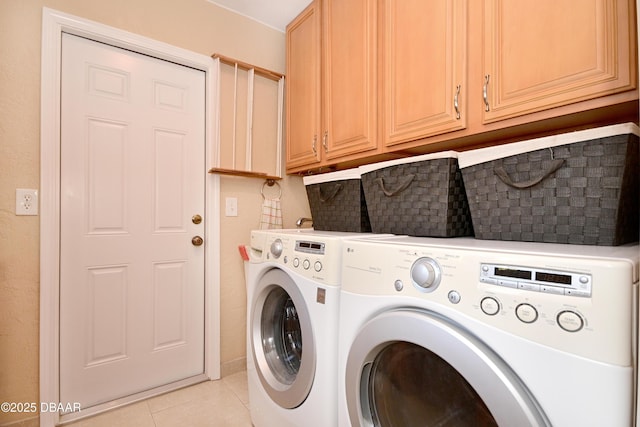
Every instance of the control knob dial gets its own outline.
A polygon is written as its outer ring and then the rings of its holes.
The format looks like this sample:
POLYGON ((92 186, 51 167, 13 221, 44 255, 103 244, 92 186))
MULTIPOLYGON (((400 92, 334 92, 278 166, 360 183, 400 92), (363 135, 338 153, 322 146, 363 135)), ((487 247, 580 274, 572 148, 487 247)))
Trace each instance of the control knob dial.
POLYGON ((413 283, 418 289, 424 292, 431 292, 435 290, 439 284, 441 279, 441 270, 439 264, 434 259, 427 257, 422 257, 415 261, 412 266, 410 272, 413 283))
POLYGON ((283 244, 281 240, 282 239, 277 239, 272 242, 270 249, 271 253, 276 259, 280 257, 283 251, 283 244))

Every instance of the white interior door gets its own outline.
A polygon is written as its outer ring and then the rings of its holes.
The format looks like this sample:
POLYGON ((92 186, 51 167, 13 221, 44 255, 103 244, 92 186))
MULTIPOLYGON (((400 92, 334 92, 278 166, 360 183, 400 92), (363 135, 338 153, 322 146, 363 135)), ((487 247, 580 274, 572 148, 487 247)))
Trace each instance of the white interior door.
POLYGON ((64 33, 62 46, 61 107, 60 337, 60 402, 80 402, 85 408, 201 374, 204 370, 204 247, 191 244, 194 236, 204 236, 204 222, 191 221, 194 215, 204 216, 205 198, 205 72, 64 33))

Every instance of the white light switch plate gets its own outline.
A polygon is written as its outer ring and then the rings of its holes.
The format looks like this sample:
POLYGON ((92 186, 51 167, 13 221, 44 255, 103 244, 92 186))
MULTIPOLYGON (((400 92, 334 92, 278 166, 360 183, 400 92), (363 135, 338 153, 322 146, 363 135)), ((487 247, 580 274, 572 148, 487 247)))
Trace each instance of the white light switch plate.
POLYGON ((233 197, 226 197, 225 200, 225 216, 230 217, 237 217, 238 215, 238 202, 237 198, 233 197))
POLYGON ((16 215, 38 215, 38 191, 34 189, 16 189, 16 215))

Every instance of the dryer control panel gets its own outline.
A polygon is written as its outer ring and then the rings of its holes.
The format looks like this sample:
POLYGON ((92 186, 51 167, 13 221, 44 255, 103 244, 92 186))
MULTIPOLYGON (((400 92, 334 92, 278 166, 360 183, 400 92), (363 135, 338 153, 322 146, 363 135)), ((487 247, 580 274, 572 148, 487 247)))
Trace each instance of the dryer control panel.
POLYGON ((518 289, 552 294, 585 297, 591 297, 592 282, 592 278, 590 274, 551 270, 528 267, 482 263, 480 270, 480 275, 479 280, 483 283, 518 289))
POLYGON ((382 304, 389 309, 413 307, 432 311, 461 323, 470 330, 479 330, 485 327, 565 352, 620 366, 628 366, 630 362, 632 329, 636 318, 638 291, 635 270, 638 264, 638 246, 616 247, 578 247, 549 244, 529 244, 522 242, 480 241, 470 238, 442 239, 399 236, 386 238, 347 240, 343 246, 342 295, 352 296, 357 303, 346 310, 353 311, 372 304, 377 311, 382 304))

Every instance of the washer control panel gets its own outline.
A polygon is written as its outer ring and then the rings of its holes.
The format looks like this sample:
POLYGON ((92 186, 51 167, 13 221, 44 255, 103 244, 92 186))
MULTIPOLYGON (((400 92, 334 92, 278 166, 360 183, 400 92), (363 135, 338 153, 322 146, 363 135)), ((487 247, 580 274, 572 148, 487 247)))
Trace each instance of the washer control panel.
POLYGON ((530 291, 561 295, 585 297, 591 297, 592 283, 592 277, 590 274, 550 270, 528 267, 482 263, 480 269, 480 275, 479 280, 483 283, 506 287, 530 291))
POLYGON ((311 235, 302 235, 298 233, 277 232, 270 233, 257 231, 252 233, 252 248, 257 256, 263 261, 273 262, 288 268, 305 277, 326 285, 338 285, 340 281, 341 253, 341 239, 337 236, 311 235))

